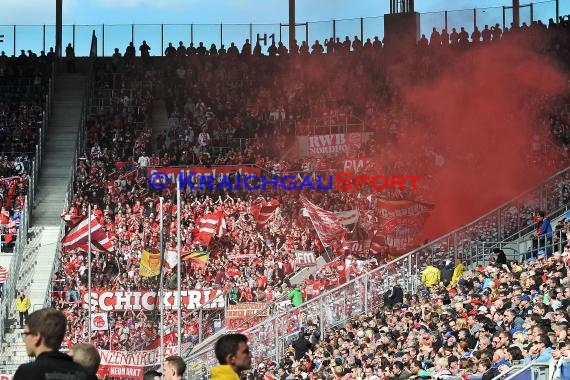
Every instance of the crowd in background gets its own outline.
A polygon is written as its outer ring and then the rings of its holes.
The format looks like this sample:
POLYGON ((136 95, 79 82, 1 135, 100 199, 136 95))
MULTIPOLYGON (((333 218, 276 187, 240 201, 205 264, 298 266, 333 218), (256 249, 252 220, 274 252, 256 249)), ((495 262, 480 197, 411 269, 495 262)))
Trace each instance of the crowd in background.
MULTIPOLYGON (((345 158, 378 157, 365 171, 396 172, 430 172, 437 169, 444 146, 423 147, 405 163, 389 151, 389 142, 405 139, 397 125, 416 122, 413 112, 402 104, 386 68, 389 58, 380 42, 349 42, 328 43, 323 49, 332 54, 309 54, 305 43, 299 57, 261 57, 245 45, 243 52, 228 49, 226 60, 213 53, 168 53, 165 64, 133 58, 132 49, 123 57, 116 53, 111 60, 95 61, 93 101, 87 127, 87 147, 78 164, 68 216, 86 216, 89 204, 113 243, 115 253, 95 252, 90 264, 83 252, 71 251, 58 258, 60 266, 52 282, 52 303, 65 312, 71 325, 65 346, 86 339, 88 329, 82 299, 87 290, 87 267, 91 264, 93 290, 158 290, 158 278, 139 276, 140 252, 147 247, 156 248, 160 240, 159 215, 163 213, 165 250, 176 250, 176 196, 172 188, 159 192, 148 188, 147 167, 195 165, 252 165, 269 174, 314 174, 340 170, 345 158), (345 132, 343 121, 353 115, 365 120, 370 139, 351 152, 335 157, 284 157, 296 133, 309 134, 306 120, 315 120, 326 131, 345 132), (168 130, 152 131, 153 109, 163 100, 168 114, 168 130), (158 206, 161 195, 165 200, 162 211, 158 206)), ((491 267, 463 279, 452 287, 432 286, 428 291, 432 296, 408 295, 394 308, 383 308, 320 337, 310 336, 315 349, 303 352, 294 344, 295 352, 280 363, 265 363, 263 368, 283 379, 305 377, 309 372, 327 379, 332 373, 349 378, 379 378, 423 371, 481 373, 519 359, 505 356, 510 344, 520 344, 520 356, 535 355, 548 347, 566 350, 566 340, 534 344, 551 331, 546 329, 534 338, 525 335, 517 342, 503 318, 518 306, 522 294, 505 292, 506 286, 518 286, 527 291, 534 280, 536 294, 524 293, 533 300, 544 300, 547 292, 550 300, 535 319, 548 316, 560 288, 565 293, 566 280, 542 286, 539 278, 554 277, 556 263, 565 262, 561 256, 504 267, 491 267), (504 339, 503 356, 497 361, 487 349, 502 330, 504 339)), ((292 301, 294 306, 375 266, 350 264, 343 260, 316 273, 298 288, 289 283, 296 271, 295 250, 314 251, 319 258, 325 251, 309 219, 302 215, 298 193, 281 191, 249 192, 226 190, 182 193, 181 230, 184 254, 207 249, 211 255, 206 265, 183 261, 182 282, 184 289, 225 291, 229 303, 292 301), (201 215, 215 213, 225 216, 225 230, 206 247, 194 241, 201 215), (252 206, 260 197, 279 201, 280 206, 268 223, 259 228, 252 214, 252 206)), ((177 311, 166 310, 165 326, 159 326, 158 312, 109 312, 110 331, 93 333, 94 343, 102 349, 140 350, 153 345, 162 327, 170 332, 176 324, 177 311)), ((360 210, 360 219, 350 230, 348 240, 372 240, 379 212, 377 198, 404 199, 412 195, 401 191, 307 193, 311 201, 328 211, 360 210)), ((556 168, 566 161, 570 142, 568 99, 552 100, 545 95, 535 103, 544 121, 530 145, 540 147, 553 134, 562 152, 533 164, 556 168)), ((433 35, 426 51, 423 38, 416 53, 406 64, 411 82, 439 75, 443 61, 452 58, 464 44, 463 36, 450 42, 452 48, 436 50, 443 38, 433 35)), ((546 29, 536 22, 529 30, 509 31, 508 38, 528 39, 544 53, 568 63, 567 21, 546 29)), ((184 310, 183 341, 195 343, 221 329, 221 310, 204 312, 199 322, 195 310, 184 310)), ((505 236, 532 222, 531 206, 522 204, 504 219, 505 236)), ((496 239, 496 225, 476 226, 463 239, 496 239)), ((570 189, 567 183, 560 183, 555 203, 568 203, 570 189)), ((165 269, 165 288, 176 289, 176 268, 165 269)), ((483 37, 481 44, 503 41, 496 29, 489 42, 483 37)), ((442 247, 436 260, 443 262, 448 256, 447 247, 442 247)), ((278 47, 268 55, 284 55, 284 47, 278 47)), ((416 200, 429 199, 429 194, 418 193, 416 200)), ((558 332, 557 322, 544 322, 558 332)), ((378 257, 376 263, 388 261, 389 257, 378 257)), ((525 321, 525 311, 515 310, 525 321)), ((532 333, 532 324, 523 329, 532 333)))

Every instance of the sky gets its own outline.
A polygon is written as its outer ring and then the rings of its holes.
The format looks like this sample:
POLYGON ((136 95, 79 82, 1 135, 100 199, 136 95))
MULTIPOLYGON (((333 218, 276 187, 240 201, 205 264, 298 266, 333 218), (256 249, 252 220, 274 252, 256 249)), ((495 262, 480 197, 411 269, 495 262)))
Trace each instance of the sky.
MULTIPOLYGON (((63 16, 65 26, 63 34, 64 43, 75 42, 76 55, 88 51, 91 35, 94 29, 98 39, 99 55, 105 48, 105 55, 110 55, 114 47, 124 48, 131 39, 131 24, 137 24, 134 29, 134 39, 137 47, 145 38, 152 48, 151 53, 159 55, 162 46, 166 47, 168 41, 183 41, 187 47, 191 39, 196 43, 203 40, 208 46, 212 43, 229 45, 234 40, 239 46, 251 35, 255 41, 257 34, 275 34, 278 41, 281 30, 283 43, 287 43, 286 28, 278 25, 288 21, 288 0, 63 0, 64 7, 63 16), (161 24, 167 24, 163 27, 164 41, 161 40, 161 24), (103 24, 105 24, 105 37, 103 46, 103 24), (74 41, 72 24, 76 24, 74 41), (220 23, 224 24, 220 34, 220 23), (250 23, 254 24, 250 33, 250 23)), ((382 16, 389 11, 389 0, 296 0, 296 18, 298 23, 310 21, 308 31, 310 41, 321 40, 332 35, 332 19, 338 20, 336 24, 337 37, 360 35, 360 17, 364 18, 364 38, 383 35, 382 16)), ((14 29, 12 25, 16 24, 16 52, 21 49, 38 51, 53 45, 55 30, 55 0, 27 0, 24 7, 21 0, 0 0, 0 35, 4 34, 4 43, 0 43, 0 49, 12 54, 14 49, 14 29)), ((420 24, 422 33, 427 33, 434 26, 441 28, 444 24, 444 14, 437 11, 448 10, 448 28, 463 26, 469 31, 473 25, 473 8, 477 7, 477 25, 502 23, 502 6, 511 4, 510 0, 416 0, 416 11, 423 13, 420 24)), ((542 0, 533 5, 535 18, 550 18, 555 14, 555 0, 542 0)), ((560 0, 560 14, 570 14, 570 1, 560 0)), ((530 21, 530 7, 521 9, 521 21, 530 21)), ((305 27, 298 26, 296 31, 305 39, 305 27)), ((512 17, 507 10, 507 24, 512 17)))

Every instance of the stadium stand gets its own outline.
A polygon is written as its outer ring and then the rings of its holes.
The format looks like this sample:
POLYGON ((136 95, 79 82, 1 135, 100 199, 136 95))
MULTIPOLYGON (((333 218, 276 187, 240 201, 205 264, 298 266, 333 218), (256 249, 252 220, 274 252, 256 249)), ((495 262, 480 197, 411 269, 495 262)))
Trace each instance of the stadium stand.
MULTIPOLYGON (((253 378, 407 378, 414 375, 492 377, 519 362, 561 360, 555 369, 563 373, 567 368, 562 358, 570 356, 567 319, 570 218, 559 218, 570 202, 568 168, 540 185, 541 191, 515 200, 500 210, 396 260, 379 249, 375 261, 361 260, 357 251, 329 263, 301 281, 298 251, 315 253, 311 260, 329 259, 297 193, 276 190, 267 192, 207 191, 197 196, 189 192, 182 193, 183 289, 198 292, 198 299, 184 310, 182 338, 186 353, 223 329, 244 329, 265 320, 247 331, 252 340, 256 362, 253 378), (551 236, 532 244, 529 231, 536 227, 531 212, 542 209, 559 221, 551 236), (502 264, 489 262, 488 251, 516 245, 519 255, 502 264), (245 317, 229 322, 228 306, 261 304, 245 317), (217 231, 202 241, 201 221, 215 214, 217 231), (431 283, 429 271, 418 281, 427 264, 442 278, 431 283), (270 208, 271 220, 261 220, 261 207, 270 208), (206 262, 195 259, 195 253, 210 252, 206 262), (216 307, 218 294, 222 294, 224 307, 216 307)), ((302 176, 324 174, 340 167, 347 157, 301 159, 286 153, 295 136, 324 133, 353 133, 398 134, 391 127, 395 119, 414 118, 398 108, 398 96, 383 78, 382 63, 389 57, 381 42, 346 38, 345 42, 303 43, 293 57, 272 45, 263 57, 259 46, 223 49, 169 49, 164 60, 115 55, 110 59, 95 59, 85 121, 85 141, 80 136, 68 205, 62 216, 70 232, 89 214, 108 236, 110 246, 96 247, 90 264, 82 247, 63 248, 56 258, 47 302, 65 312, 71 324, 64 347, 89 339, 103 351, 133 352, 157 349, 160 344, 176 346, 176 311, 170 306, 161 321, 156 302, 149 308, 117 307, 120 298, 159 290, 161 277, 141 275, 141 251, 154 251, 163 238, 166 252, 176 252, 175 193, 171 188, 159 192, 149 188, 146 178, 153 170, 191 165, 202 170, 302 176), (100 302, 93 312, 106 314, 106 328, 88 333, 90 324, 85 306, 88 290, 87 267, 93 268, 92 291, 100 302), (110 291, 115 307, 104 309, 102 294, 110 291), (166 122, 155 112, 158 99, 164 99, 166 122), (374 94, 377 101, 354 95, 359 93, 374 94), (392 119, 381 119, 379 109, 385 109, 392 119), (326 74, 339 80, 331 82, 316 74, 326 74), (352 68, 357 68, 353 77, 341 75, 352 68), (166 330, 166 341, 159 340, 161 330, 166 330), (161 221, 166 231, 160 234, 161 221)), ((20 72, 0 83, 16 90, 12 99, 0 99, 0 138, 7 180, 2 206, 3 247, 10 244, 28 190, 34 146, 42 136, 33 126, 40 124, 49 73, 45 66, 26 63, 44 58, 23 55, 0 62, 0 73, 20 72)), ((439 74, 440 62, 475 46, 520 40, 567 65, 568 21, 546 25, 536 22, 519 30, 483 29, 480 39, 463 31, 421 37, 414 59, 407 65, 415 81, 439 74)), ((307 195, 320 208, 337 213, 358 211, 359 218, 347 240, 374 242, 374 225, 384 209, 371 194, 333 192, 307 195)), ((566 154, 533 164, 557 169, 567 166, 570 143, 567 96, 539 128, 555 136, 566 154)), ((167 257, 163 286, 171 293, 176 287, 176 274, 167 257)), ((376 154, 377 142, 371 137, 354 155, 362 158, 376 154)), ((202 356, 206 346, 192 356, 190 363, 212 363, 211 352, 202 356)), ((406 199, 412 194, 387 190, 379 195, 388 200, 406 199)), ((389 158, 364 170, 379 171, 397 164, 389 158)), ((416 161, 424 165, 433 162, 431 154, 420 150, 416 161)), ((551 99, 529 99, 533 107, 544 108, 551 99)), ((427 168, 399 166, 402 171, 423 171, 427 168)), ((417 195, 417 200, 430 199, 428 192, 417 195)))

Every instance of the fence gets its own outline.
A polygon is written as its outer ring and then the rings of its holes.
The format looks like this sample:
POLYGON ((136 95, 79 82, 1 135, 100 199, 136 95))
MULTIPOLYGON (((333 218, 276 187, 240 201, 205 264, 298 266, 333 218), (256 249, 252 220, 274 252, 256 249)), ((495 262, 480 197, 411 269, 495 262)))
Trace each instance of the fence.
MULTIPOLYGON (((232 41, 239 47, 248 38, 254 46, 258 39, 265 47, 273 41, 289 45, 287 24, 225 24, 167 24, 63 25, 62 40, 63 45, 71 43, 75 50, 76 56, 89 56, 93 32, 97 37, 97 51, 103 56, 111 56, 115 47, 122 52, 131 41, 138 47, 145 39, 150 46, 152 55, 162 56, 170 41, 176 48, 181 40, 187 48, 190 42, 197 46, 201 41, 208 49, 212 43, 219 47, 223 44, 227 49, 232 41)), ((473 30, 476 25, 481 31, 485 25, 493 26, 498 23, 503 29, 513 21, 512 7, 498 7, 469 9, 422 13, 420 17, 420 33, 429 37, 432 28, 459 29, 462 25, 467 30, 473 30)), ((377 37, 382 40, 384 36, 384 16, 298 23, 296 30, 299 41, 310 41, 309 45, 316 40, 323 42, 327 39, 357 36, 363 41, 377 37)), ((55 25, 0 25, 0 35, 4 35, 4 44, 0 46, 1 50, 11 51, 14 55, 21 50, 45 51, 51 47, 55 47, 55 25)), ((548 0, 531 3, 521 4, 520 15, 520 22, 530 25, 532 21, 542 20, 546 25, 549 19, 570 13, 570 3, 558 0, 548 0)))
MULTIPOLYGON (((399 283, 406 292, 416 292, 420 283, 421 270, 428 264, 441 265, 446 258, 457 258, 469 263, 486 257, 492 248, 497 247, 499 243, 491 244, 480 243, 491 241, 497 242, 512 241, 524 236, 533 230, 532 211, 541 209, 551 216, 559 216, 569 208, 570 167, 555 174, 532 189, 465 226, 447 234, 442 237, 337 288, 330 290, 298 307, 279 314, 245 331, 250 338, 254 359, 268 358, 278 362, 287 344, 310 321, 319 326, 323 337, 326 330, 356 316, 369 313, 382 304, 382 295, 393 282, 399 283)), ((189 357, 190 366, 216 365, 211 353, 214 347, 210 345, 189 357)))

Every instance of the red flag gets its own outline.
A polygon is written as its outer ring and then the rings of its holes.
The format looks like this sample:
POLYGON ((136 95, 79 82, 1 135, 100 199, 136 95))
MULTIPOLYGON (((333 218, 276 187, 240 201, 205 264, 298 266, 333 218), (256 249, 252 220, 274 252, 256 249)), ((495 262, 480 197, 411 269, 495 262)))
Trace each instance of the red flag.
POLYGON ((386 244, 390 249, 390 253, 403 253, 412 248, 414 241, 416 237, 423 227, 425 221, 433 209, 433 205, 407 200, 398 200, 393 201, 380 199, 378 203, 380 218, 381 232, 386 238, 386 244))
POLYGON ((113 245, 102 226, 98 221, 95 215, 91 215, 91 218, 86 218, 79 223, 78 225, 68 232, 62 240, 62 246, 64 250, 78 249, 84 251, 88 251, 89 229, 89 224, 91 227, 91 246, 92 250, 106 252, 110 252, 114 250, 113 245))
POLYGON ((301 196, 301 200, 315 228, 320 239, 325 247, 331 246, 334 249, 341 247, 347 231, 342 225, 335 214, 335 213, 325 210, 311 203, 305 196, 301 196))
POLYGON ((199 225, 199 231, 196 239, 200 244, 208 246, 213 236, 220 233, 220 223, 223 218, 222 214, 216 213, 206 214, 201 217, 199 225))
POLYGON ((279 205, 279 201, 275 199, 271 199, 269 202, 264 199, 260 199, 253 202, 252 207, 252 214, 256 223, 257 227, 259 228, 266 224, 271 218, 274 214, 276 210, 279 205))

